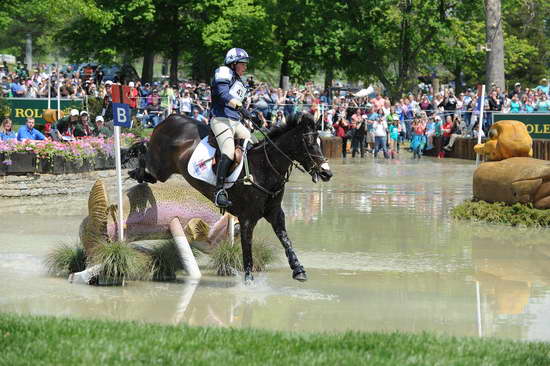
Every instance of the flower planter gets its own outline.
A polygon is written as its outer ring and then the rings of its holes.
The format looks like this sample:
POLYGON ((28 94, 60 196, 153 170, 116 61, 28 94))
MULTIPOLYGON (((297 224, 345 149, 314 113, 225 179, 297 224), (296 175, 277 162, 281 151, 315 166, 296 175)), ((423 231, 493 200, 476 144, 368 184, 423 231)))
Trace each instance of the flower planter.
POLYGON ((92 159, 83 159, 82 162, 82 164, 78 170, 78 172, 89 172, 94 170, 94 166, 93 161, 92 159))
POLYGON ((7 164, 3 162, 7 159, 3 153, 0 153, 0 176, 2 176, 6 175, 7 169, 7 164))
POLYGON ((14 152, 9 155, 9 159, 11 160, 11 165, 7 165, 7 174, 20 174, 31 173, 35 172, 35 158, 36 158, 34 153, 22 152, 14 152))
POLYGON ((94 160, 94 169, 97 170, 103 170, 107 169, 107 158, 105 155, 97 154, 94 160))

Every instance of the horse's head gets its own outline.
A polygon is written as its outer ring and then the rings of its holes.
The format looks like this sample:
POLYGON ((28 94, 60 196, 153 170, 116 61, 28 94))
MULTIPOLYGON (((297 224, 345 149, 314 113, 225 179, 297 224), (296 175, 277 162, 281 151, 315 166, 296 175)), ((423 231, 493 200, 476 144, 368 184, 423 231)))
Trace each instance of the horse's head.
POLYGON ((318 131, 313 115, 306 113, 291 116, 290 118, 296 125, 297 150, 294 158, 312 177, 313 182, 317 182, 320 177, 324 181, 329 181, 333 175, 326 158, 324 156, 321 147, 321 142, 318 131))

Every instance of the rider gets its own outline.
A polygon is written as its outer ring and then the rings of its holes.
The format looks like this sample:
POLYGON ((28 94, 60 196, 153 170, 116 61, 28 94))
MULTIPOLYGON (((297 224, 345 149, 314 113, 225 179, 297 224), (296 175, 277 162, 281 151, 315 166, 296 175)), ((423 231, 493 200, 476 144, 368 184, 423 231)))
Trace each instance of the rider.
POLYGON ((227 52, 224 62, 225 66, 222 66, 216 69, 212 83, 212 114, 213 118, 210 122, 210 126, 215 136, 221 152, 221 158, 217 165, 217 172, 216 191, 214 199, 214 203, 221 208, 227 208, 232 204, 224 187, 224 183, 229 168, 233 162, 234 154, 234 138, 247 139, 251 136, 249 131, 240 121, 241 117, 238 111, 242 106, 243 101, 247 95, 247 90, 241 78, 246 70, 249 57, 246 51, 240 48, 232 48, 227 52))

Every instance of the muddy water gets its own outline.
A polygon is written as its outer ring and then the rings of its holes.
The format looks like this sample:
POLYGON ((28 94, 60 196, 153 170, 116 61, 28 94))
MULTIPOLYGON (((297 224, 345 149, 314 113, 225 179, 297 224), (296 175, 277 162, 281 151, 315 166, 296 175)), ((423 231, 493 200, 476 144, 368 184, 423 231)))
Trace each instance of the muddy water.
MULTIPOLYGON (((46 253, 58 244, 76 242, 79 223, 86 214, 86 196, 0 201, 0 311, 77 317, 138 320, 171 324, 209 325, 303 331, 340 331, 349 330, 422 332, 427 331, 454 335, 485 336, 527 340, 550 340, 550 252, 550 232, 455 222, 449 218, 449 209, 471 195, 472 162, 447 159, 443 161, 426 158, 419 162, 406 159, 395 161, 364 159, 331 162, 335 176, 331 182, 314 185, 307 176, 295 172, 288 186, 284 202, 288 230, 310 279, 306 284, 293 281, 283 257, 266 272, 257 276, 256 283, 250 287, 242 286, 242 278, 219 278, 207 272, 199 283, 182 280, 174 283, 134 282, 123 288, 94 287, 70 284, 67 280, 45 276, 42 261, 46 253)), ((256 232, 273 243, 277 242, 267 223, 260 223, 256 232)))

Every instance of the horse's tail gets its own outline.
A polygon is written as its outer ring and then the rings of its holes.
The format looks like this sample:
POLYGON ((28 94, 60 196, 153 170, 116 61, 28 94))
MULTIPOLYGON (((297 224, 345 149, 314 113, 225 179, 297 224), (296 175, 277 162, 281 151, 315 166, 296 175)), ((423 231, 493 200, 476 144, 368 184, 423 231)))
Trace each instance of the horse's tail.
POLYGON ((121 160, 122 164, 127 163, 130 159, 134 158, 138 160, 138 168, 128 172, 130 178, 134 179, 140 183, 145 182, 152 183, 156 183, 157 179, 150 173, 146 170, 148 149, 146 141, 141 141, 136 143, 125 149, 121 149, 121 160))

